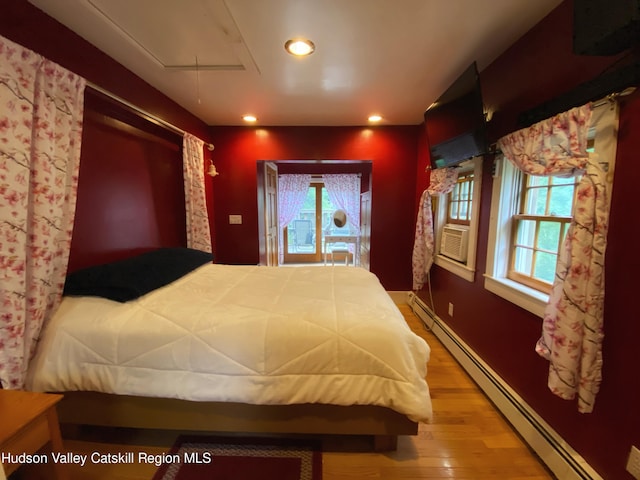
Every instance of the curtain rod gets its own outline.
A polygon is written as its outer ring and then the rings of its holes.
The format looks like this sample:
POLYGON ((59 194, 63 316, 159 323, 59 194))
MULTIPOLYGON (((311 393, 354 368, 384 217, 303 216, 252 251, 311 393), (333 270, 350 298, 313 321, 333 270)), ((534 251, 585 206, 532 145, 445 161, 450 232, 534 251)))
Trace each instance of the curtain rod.
POLYGON ((629 95, 635 91, 636 87, 629 87, 620 92, 615 92, 608 95, 604 98, 592 104, 592 107, 595 108, 608 104, 615 101, 620 97, 629 95))
MULTIPOLYGON (((141 109, 141 108, 122 98, 89 81, 86 81, 86 86, 133 110, 144 117, 151 122, 156 124, 181 135, 183 135, 190 132, 186 131, 141 109)), ((214 149, 214 144, 204 142, 207 149, 211 151, 214 149)))

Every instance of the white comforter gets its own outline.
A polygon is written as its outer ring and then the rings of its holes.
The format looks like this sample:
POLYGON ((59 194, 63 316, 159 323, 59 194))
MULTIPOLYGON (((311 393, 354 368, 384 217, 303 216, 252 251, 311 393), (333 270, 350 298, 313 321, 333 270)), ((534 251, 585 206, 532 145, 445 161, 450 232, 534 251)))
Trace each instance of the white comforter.
POLYGON ((390 407, 416 421, 429 421, 432 413, 429 391, 425 378, 430 349, 424 340, 413 333, 375 275, 359 268, 333 267, 273 267, 205 265, 169 285, 130 302, 120 303, 93 297, 66 297, 47 328, 30 367, 30 388, 37 391, 64 391, 83 390, 143 396, 260 404, 322 403, 343 405, 368 404, 390 407))

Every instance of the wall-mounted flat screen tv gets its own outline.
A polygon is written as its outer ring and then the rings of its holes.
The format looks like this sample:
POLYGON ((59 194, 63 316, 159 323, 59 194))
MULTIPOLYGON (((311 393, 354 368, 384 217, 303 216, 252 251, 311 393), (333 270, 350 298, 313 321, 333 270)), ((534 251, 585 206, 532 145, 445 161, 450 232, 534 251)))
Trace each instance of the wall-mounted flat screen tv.
POLYGON ((431 168, 439 168, 453 166, 473 157, 486 154, 488 150, 484 111, 477 66, 474 61, 426 111, 424 115, 427 138, 430 148, 431 168))

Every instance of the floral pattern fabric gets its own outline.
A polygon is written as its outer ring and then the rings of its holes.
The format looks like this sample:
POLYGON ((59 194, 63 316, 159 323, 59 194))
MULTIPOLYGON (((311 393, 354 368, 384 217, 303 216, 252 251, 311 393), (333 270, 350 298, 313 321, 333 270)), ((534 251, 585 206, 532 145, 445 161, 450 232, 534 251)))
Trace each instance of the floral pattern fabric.
POLYGON ((204 142, 191 134, 185 133, 183 137, 183 167, 187 232, 187 247, 211 253, 212 249, 210 226, 206 203, 206 199, 204 179, 204 142))
POLYGON ((601 383, 604 291, 604 266, 608 220, 608 197, 606 175, 598 163, 590 160, 586 149, 592 111, 590 105, 584 105, 499 139, 498 145, 507 158, 527 174, 550 176, 569 176, 583 174, 577 189, 574 216, 559 255, 553 287, 544 313, 542 335, 534 349, 550 363, 548 386, 553 393, 564 399, 578 398, 578 411, 585 413, 591 412, 601 383))
POLYGON ((332 204, 346 212, 347 218, 347 222, 351 227, 352 231, 359 232, 360 228, 360 203, 361 183, 359 175, 349 174, 325 174, 323 179, 328 196, 332 204))
MULTIPOLYGON (((360 234, 360 204, 361 180, 359 175, 351 174, 325 174, 323 179, 328 196, 332 204, 346 213, 346 219, 351 233, 360 234)), ((360 252, 356 253, 356 244, 348 243, 347 248, 350 253, 359 256, 360 252)))
POLYGON ((0 319, 0 381, 4 388, 17 389, 23 388, 29 361, 34 352, 41 329, 59 304, 64 284, 69 255, 76 201, 81 141, 85 80, 43 57, 0 36, 0 319))
POLYGON ((435 243, 433 223, 433 217, 431 196, 447 194, 452 191, 456 184, 458 177, 458 169, 455 167, 431 170, 429 187, 423 193, 420 200, 419 209, 417 219, 414 246, 412 258, 413 286, 413 290, 420 290, 426 282, 428 274, 433 263, 434 257, 434 247, 435 243))
POLYGON ((278 205, 279 239, 279 260, 280 264, 284 264, 284 236, 283 231, 285 227, 291 223, 301 210, 307 195, 310 186, 311 178, 311 174, 285 174, 278 177, 278 205))

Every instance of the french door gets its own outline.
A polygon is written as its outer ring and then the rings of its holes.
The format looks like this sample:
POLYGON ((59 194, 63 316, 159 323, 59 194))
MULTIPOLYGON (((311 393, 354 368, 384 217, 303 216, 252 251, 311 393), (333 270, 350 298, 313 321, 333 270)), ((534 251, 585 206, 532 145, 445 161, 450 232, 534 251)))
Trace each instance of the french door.
POLYGON ((273 163, 269 162, 265 162, 264 181, 264 206, 265 234, 266 264, 269 266, 278 266, 278 213, 277 207, 278 191, 278 177, 277 166, 273 163))
POLYGON ((323 261, 323 238, 325 230, 329 227, 332 215, 335 208, 329 199, 323 183, 312 183, 309 187, 304 205, 296 217, 284 230, 284 263, 318 263, 323 261))

